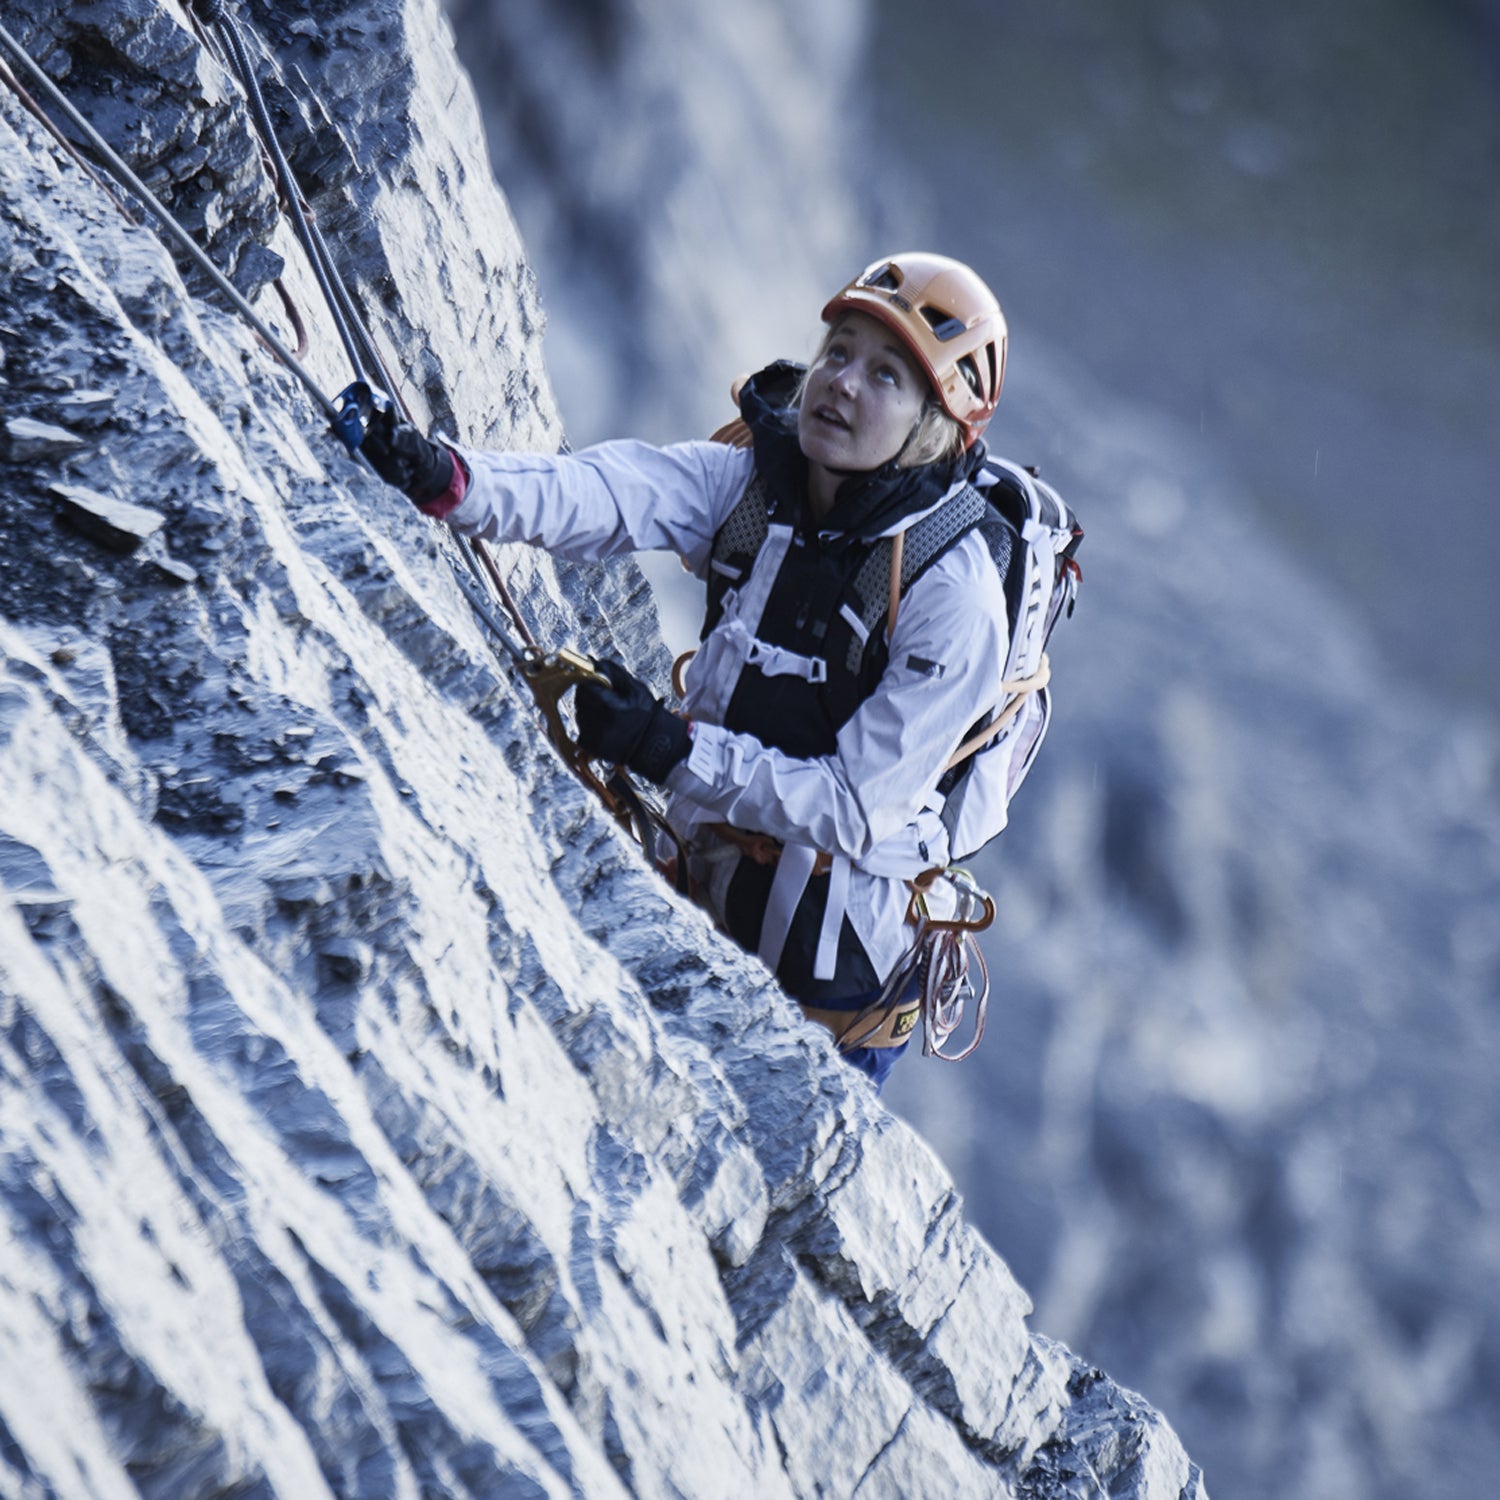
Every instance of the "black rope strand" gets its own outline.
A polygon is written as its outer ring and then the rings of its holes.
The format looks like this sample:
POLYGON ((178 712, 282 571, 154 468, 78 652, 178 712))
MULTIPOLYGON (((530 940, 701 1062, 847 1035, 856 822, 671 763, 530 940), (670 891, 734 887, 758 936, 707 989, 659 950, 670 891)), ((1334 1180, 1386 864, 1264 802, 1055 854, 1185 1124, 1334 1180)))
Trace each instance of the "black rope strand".
POLYGON ((366 369, 361 350, 352 333, 344 311, 347 293, 342 300, 333 286, 339 279, 331 270, 331 261, 320 238, 316 239, 303 209, 300 192, 278 141, 241 32, 221 0, 212 0, 212 19, 233 60, 262 141, 271 157, 286 206, 300 241, 308 251, 311 266, 357 379, 368 379, 370 372, 366 369))
POLYGON ((168 234, 207 276, 221 293, 262 338, 281 362, 300 382, 330 421, 338 417, 338 410, 268 324, 261 317, 140 178, 74 106, 6 28, 0 24, 0 43, 8 50, 54 106, 69 120, 122 184, 129 188, 168 234))

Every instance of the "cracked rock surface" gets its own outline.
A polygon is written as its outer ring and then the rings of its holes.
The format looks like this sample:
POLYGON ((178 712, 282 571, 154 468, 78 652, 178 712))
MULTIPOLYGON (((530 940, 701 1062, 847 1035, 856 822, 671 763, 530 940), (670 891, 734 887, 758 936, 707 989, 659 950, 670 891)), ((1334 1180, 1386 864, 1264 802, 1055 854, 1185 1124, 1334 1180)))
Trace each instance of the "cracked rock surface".
MULTIPOLYGON (((1085 1474, 1114 1496, 1200 1497, 1199 1474, 1159 1415, 1027 1327, 1028 1296, 963 1214, 947 1173, 749 960, 667 890, 544 742, 534 708, 467 604, 452 541, 343 452, 302 389, 144 228, 134 227, 6 90, 0 90, 0 388, 5 412, 0 557, 0 1491, 19 1496, 1023 1495, 1074 1496, 1085 1474)), ((436 6, 250 4, 241 17, 303 188, 419 417, 493 444, 552 450, 563 438, 541 359, 539 289, 485 156, 477 106, 436 6)), ((330 393, 347 379, 338 342, 252 142, 244 102, 213 41, 167 0, 68 7, 44 2, 5 22, 288 339, 305 324, 309 373, 330 393)), ((539 636, 617 653, 660 682, 667 668, 648 588, 632 563, 582 570, 519 551, 499 559, 539 636)))

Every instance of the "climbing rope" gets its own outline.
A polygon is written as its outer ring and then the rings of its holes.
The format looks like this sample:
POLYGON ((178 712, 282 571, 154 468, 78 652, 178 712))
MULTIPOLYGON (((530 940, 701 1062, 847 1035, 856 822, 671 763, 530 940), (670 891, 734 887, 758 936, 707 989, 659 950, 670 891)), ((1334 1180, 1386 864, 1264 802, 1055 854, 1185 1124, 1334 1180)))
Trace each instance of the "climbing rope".
MULTIPOLYGON (((250 107, 251 119, 267 159, 271 162, 280 197, 315 276, 354 373, 354 381, 340 394, 334 428, 352 454, 360 448, 365 424, 381 399, 394 403, 406 420, 415 424, 415 416, 392 376, 304 197, 277 136, 243 34, 224 0, 198 0, 198 9, 228 55, 250 107)), ((466 547, 460 542, 460 554, 472 573, 478 559, 481 586, 486 578, 510 619, 515 633, 500 628, 491 611, 485 610, 481 616, 530 683, 534 681, 539 662, 549 653, 543 653, 492 557, 481 541, 472 538, 466 547)), ((597 779, 584 774, 579 757, 565 749, 570 745, 554 704, 542 706, 554 742, 578 775, 592 786, 597 779)), ((574 664, 574 682, 588 680, 574 664)))
MULTIPOLYGON (((303 246, 357 380, 385 373, 378 351, 355 307, 319 230, 296 183, 275 131, 242 33, 224 0, 197 0, 204 21, 216 30, 245 94, 254 126, 274 169, 282 203, 303 246)), ((389 394, 395 394, 388 379, 381 382, 389 394)))
MULTIPOLYGON (((206 22, 215 26, 251 103, 252 118, 278 178, 280 191, 357 377, 334 402, 327 397, 299 360, 137 175, 52 81, 9 30, 0 24, 0 44, 95 152, 117 182, 128 189, 301 384, 351 453, 356 453, 374 401, 393 401, 411 418, 311 216, 303 209, 301 195, 278 143, 242 36, 221 0, 199 0, 206 22), (366 375, 378 378, 383 389, 376 395, 366 375)), ((568 649, 544 650, 536 641, 492 558, 477 538, 459 550, 468 571, 454 570, 469 604, 526 681, 544 721, 549 740, 571 770, 636 837, 653 863, 667 864, 658 847, 661 834, 677 839, 659 810, 647 803, 618 767, 602 779, 566 728, 559 703, 569 689, 586 682, 607 686, 608 680, 588 657, 568 649), (496 593, 512 624, 504 623, 490 606, 490 589, 496 593)), ((134 217, 72 146, 0 58, 0 76, 134 224, 134 217)), ((677 841, 674 877, 680 890, 687 890, 687 854, 677 841)), ((300 320, 291 318, 303 344, 300 320)))
POLYGON ((245 319, 294 377, 302 384, 322 412, 332 421, 339 415, 337 409, 283 342, 136 174, 71 103, 8 30, 0 24, 0 41, 51 103, 87 141, 119 183, 127 187, 149 211, 161 227, 209 278, 218 290, 245 319))

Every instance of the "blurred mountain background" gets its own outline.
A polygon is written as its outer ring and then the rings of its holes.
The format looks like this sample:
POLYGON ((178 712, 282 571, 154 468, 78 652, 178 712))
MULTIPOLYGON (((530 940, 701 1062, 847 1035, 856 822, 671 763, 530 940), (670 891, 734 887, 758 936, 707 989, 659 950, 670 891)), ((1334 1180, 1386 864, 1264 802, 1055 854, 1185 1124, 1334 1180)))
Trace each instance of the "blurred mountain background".
MULTIPOLYGON (((665 440, 704 434, 725 417, 731 375, 812 348, 820 299, 876 254, 917 243, 969 259, 996 287, 1012 325, 1011 367, 992 445, 1044 469, 1088 527, 1079 613, 1054 639, 1057 715, 1049 745, 982 871, 1002 910, 987 946, 996 992, 984 1050, 960 1069, 907 1059, 886 1094, 944 1156, 978 1222, 1038 1301, 1037 1321, 1167 1411, 1217 1494, 1331 1499, 1484 1494, 1500 1457, 1500 1314, 1493 1291, 1500 1223, 1495 1072, 1500 1056, 1500 824, 1495 727, 1500 383, 1500 5, 1384 0, 1245 8, 1180 0, 996 8, 973 1, 696 8, 682 0, 547 6, 453 0, 449 8, 486 111, 492 154, 546 291, 549 364, 573 445, 623 433, 665 440)), ((692 643, 696 604, 673 563, 653 569, 671 645, 692 643)))
POLYGON ((1074 362, 1109 391, 1148 406, 1212 448, 1270 531, 1372 625, 1382 649, 1405 677, 1494 712, 1500 707, 1494 643, 1500 631, 1500 508, 1493 504, 1500 424, 1500 12, 1493 0, 1331 0, 1250 8, 1188 0, 1136 0, 1103 8, 1076 0, 997 13, 977 0, 947 0, 925 24, 899 3, 878 6, 871 71, 877 140, 901 142, 919 223, 992 274, 1013 320, 1016 406, 1024 404, 1033 345, 1074 362))

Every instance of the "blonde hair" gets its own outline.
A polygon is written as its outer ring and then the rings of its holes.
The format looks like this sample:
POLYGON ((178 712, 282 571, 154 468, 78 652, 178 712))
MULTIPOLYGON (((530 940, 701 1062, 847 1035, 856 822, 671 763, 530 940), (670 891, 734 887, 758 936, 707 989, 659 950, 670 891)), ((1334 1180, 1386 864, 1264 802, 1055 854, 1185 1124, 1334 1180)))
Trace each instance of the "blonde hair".
POLYGON ((957 460, 965 450, 965 432, 963 426, 932 400, 924 406, 912 433, 896 459, 899 468, 914 468, 937 462, 957 460))
MULTIPOLYGON (((925 402, 916 423, 895 459, 898 469, 910 469, 941 461, 950 462, 961 456, 967 447, 964 426, 946 412, 932 397, 925 402)), ((816 351, 799 378, 792 402, 793 409, 799 410, 812 369, 823 354, 838 328, 836 324, 825 329, 816 351)))

